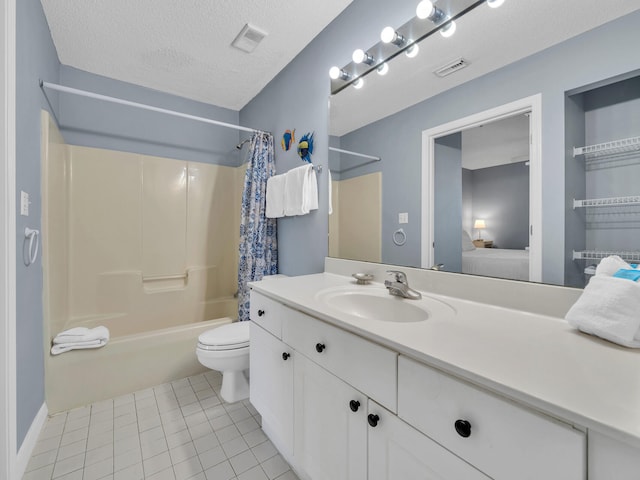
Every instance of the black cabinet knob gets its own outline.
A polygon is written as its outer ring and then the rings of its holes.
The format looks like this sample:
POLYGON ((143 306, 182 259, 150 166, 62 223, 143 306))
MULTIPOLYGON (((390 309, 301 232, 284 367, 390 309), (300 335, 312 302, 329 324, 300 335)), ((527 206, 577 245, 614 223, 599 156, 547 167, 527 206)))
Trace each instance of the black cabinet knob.
POLYGON ((349 406, 352 412, 357 412, 360 406, 361 405, 359 401, 355 400, 351 400, 349 403, 349 406))
POLYGON ((368 417, 368 422, 371 427, 376 427, 380 419, 378 415, 373 414, 369 414, 368 417))
POLYGON ((323 344, 319 343, 317 343, 315 347, 315 348, 318 353, 322 353, 325 349, 327 347, 323 344))
POLYGON ((258 309, 258 313, 257 311, 259 317, 260 317, 264 316, 265 312, 264 310, 260 309, 259 311, 258 309))
POLYGON ((282 354, 282 359, 286 361, 291 356, 290 353, 286 352, 285 352, 283 353, 282 354))
POLYGON ((470 436, 471 434, 471 425, 467 420, 459 419, 455 422, 454 426, 456 431, 461 437, 466 438, 470 436))

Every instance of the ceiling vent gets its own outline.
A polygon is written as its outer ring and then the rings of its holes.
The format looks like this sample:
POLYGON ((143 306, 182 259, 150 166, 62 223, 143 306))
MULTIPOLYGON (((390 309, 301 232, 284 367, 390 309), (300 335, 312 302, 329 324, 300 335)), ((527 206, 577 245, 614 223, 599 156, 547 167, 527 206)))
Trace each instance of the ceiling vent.
POLYGON ((246 24, 231 44, 233 46, 245 52, 249 53, 253 52, 258 45, 267 35, 267 33, 250 24, 246 24))
POLYGON ((434 74, 439 77, 443 77, 447 76, 468 66, 469 62, 462 58, 459 58, 435 70, 434 74))

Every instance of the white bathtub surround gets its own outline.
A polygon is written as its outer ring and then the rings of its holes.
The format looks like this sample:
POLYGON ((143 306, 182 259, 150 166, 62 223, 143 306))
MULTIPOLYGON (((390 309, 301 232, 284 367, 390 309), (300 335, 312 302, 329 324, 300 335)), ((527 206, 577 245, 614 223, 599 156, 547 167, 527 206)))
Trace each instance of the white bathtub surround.
POLYGON ((36 445, 23 480, 118 479, 165 479, 298 480, 260 428, 261 418, 248 401, 224 405, 219 398, 221 376, 216 372, 208 372, 92 404, 50 417, 36 445))
MULTIPOLYGON (((520 459, 539 472, 571 472, 558 478, 587 478, 596 480, 635 479, 640 465, 640 353, 576 331, 563 318, 582 290, 351 261, 327 259, 324 273, 255 283, 253 287, 261 299, 279 305, 279 322, 270 324, 260 316, 261 328, 292 361, 277 364, 283 372, 290 362, 294 372, 287 381, 281 374, 277 381, 292 382, 295 415, 290 417, 280 407, 267 411, 275 418, 262 417, 275 432, 273 439, 282 439, 316 417, 303 414, 311 404, 321 407, 305 393, 324 370, 338 377, 352 395, 362 391, 359 410, 380 416, 380 424, 390 425, 363 433, 371 449, 393 436, 396 447, 406 454, 414 443, 408 441, 407 424, 422 432, 423 442, 433 439, 492 478, 515 478, 520 459), (389 269, 405 271, 411 287, 423 292, 423 300, 450 305, 454 313, 447 315, 434 314, 425 321, 403 322, 369 318, 349 313, 324 300, 323 291, 380 289, 389 269), (381 354, 362 358, 362 351, 396 352, 398 375, 397 384, 397 406, 379 390, 381 354), (476 443, 492 431, 501 452, 479 455, 483 442, 476 443), (357 286, 351 276, 354 272, 371 273, 375 278, 372 285, 357 286), (533 441, 531 448, 509 454, 510 444, 503 439, 524 437, 512 443, 513 447, 533 441), (543 461, 557 454, 547 448, 553 443, 558 447, 557 453, 567 452, 564 462, 543 461), (513 430, 519 416, 535 427, 523 429, 531 436, 513 430), (465 443, 465 422, 458 427, 457 418, 471 423, 471 441, 465 443), (415 388, 432 382, 428 393, 415 388), (356 374, 367 367, 373 371, 368 375, 356 374), (437 390, 440 400, 428 396, 437 390), (410 403, 422 397, 430 402, 410 403), (545 428, 556 433, 545 437, 545 428)), ((339 417, 344 410, 344 401, 323 408, 325 419, 329 409, 339 417)), ((313 469, 321 455, 302 457, 302 466, 313 469)), ((261 383, 252 371, 252 389, 261 383)), ((347 411, 343 428, 347 418, 357 417, 347 411)), ((268 396, 259 399, 271 404, 268 396)), ((303 437, 313 444, 313 437, 303 437)), ((352 441, 350 435, 340 440, 352 441)))

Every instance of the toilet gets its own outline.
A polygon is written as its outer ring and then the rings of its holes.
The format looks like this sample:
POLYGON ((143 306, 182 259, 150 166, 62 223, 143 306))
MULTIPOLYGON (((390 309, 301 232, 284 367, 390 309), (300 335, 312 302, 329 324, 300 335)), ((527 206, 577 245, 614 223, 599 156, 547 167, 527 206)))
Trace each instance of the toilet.
POLYGON ((220 371, 223 377, 220 395, 225 402, 232 403, 245 399, 249 397, 249 384, 245 371, 249 369, 249 357, 250 321, 230 323, 207 331, 199 335, 196 351, 199 362, 210 369, 220 371))

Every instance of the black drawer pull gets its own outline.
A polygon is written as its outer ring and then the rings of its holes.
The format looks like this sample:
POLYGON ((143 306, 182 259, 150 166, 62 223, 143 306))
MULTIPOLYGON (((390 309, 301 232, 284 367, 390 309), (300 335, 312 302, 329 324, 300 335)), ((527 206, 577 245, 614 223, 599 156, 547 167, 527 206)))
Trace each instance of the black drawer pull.
POLYGON ((315 347, 315 348, 318 353, 322 353, 325 349, 326 348, 325 344, 317 343, 315 347))
POLYGON ((265 311, 261 309, 259 311, 258 309, 258 313, 257 311, 259 317, 261 317, 265 315, 265 311))
POLYGON ((461 437, 466 438, 470 436, 471 434, 471 424, 467 420, 459 419, 455 422, 454 426, 456 431, 461 437))
POLYGON ((282 358, 284 361, 289 360, 287 359, 291 357, 290 353, 286 352, 283 352, 285 353, 282 353, 282 358))
POLYGON ((357 412, 360 406, 361 405, 359 401, 355 400, 351 400, 349 403, 349 406, 352 412, 357 412))
POLYGON ((380 418, 378 415, 370 414, 368 416, 368 422, 371 427, 375 427, 377 426, 380 419, 380 418))

